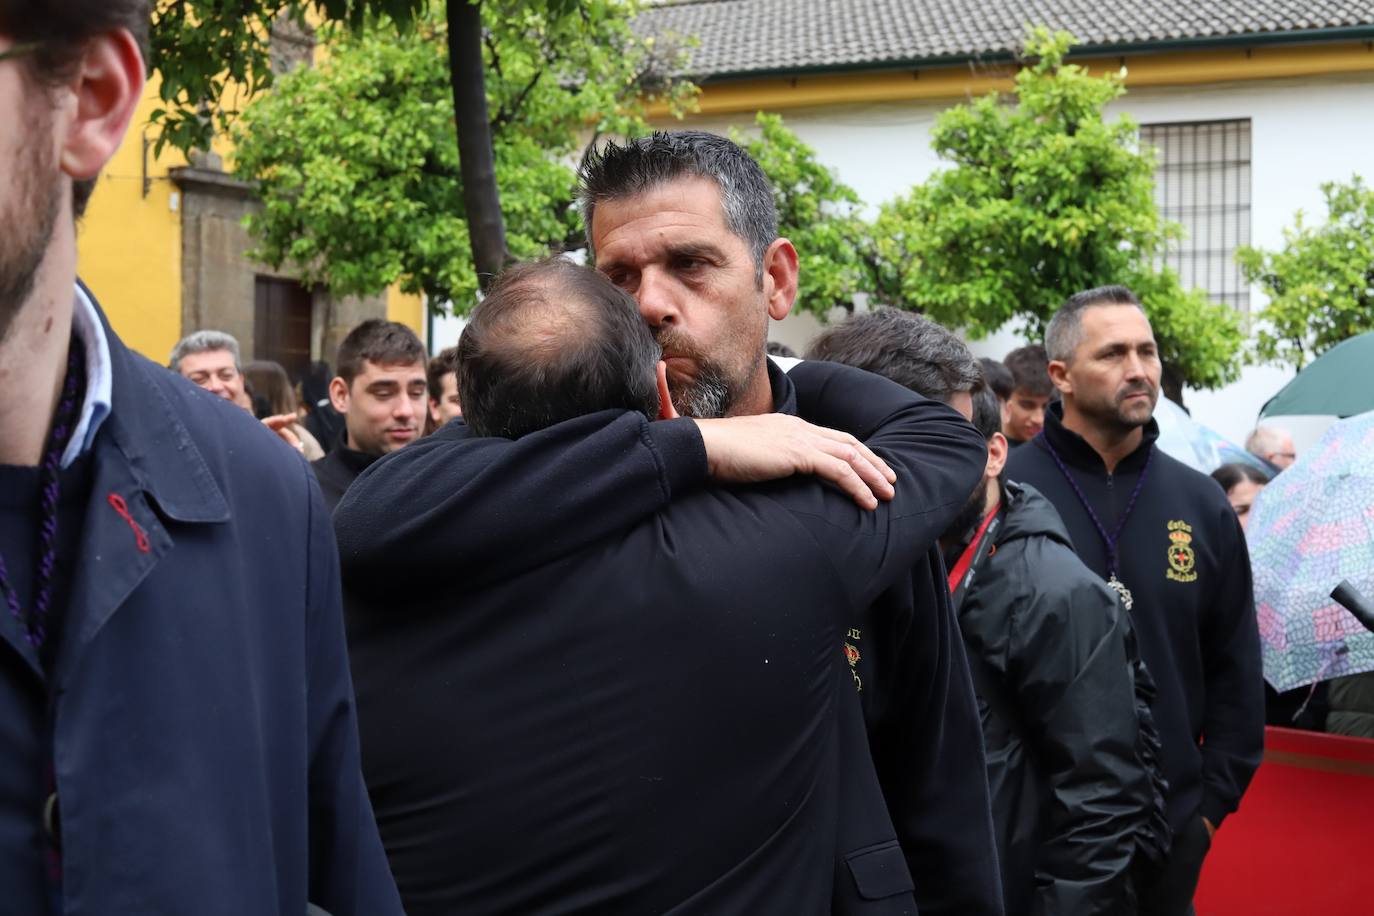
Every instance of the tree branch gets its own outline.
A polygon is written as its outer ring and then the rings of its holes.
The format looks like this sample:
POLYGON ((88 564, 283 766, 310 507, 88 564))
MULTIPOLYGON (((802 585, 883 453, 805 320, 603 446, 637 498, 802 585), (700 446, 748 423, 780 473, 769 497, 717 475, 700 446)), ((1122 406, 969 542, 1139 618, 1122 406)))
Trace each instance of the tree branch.
POLYGON ((545 70, 541 69, 535 73, 534 77, 530 80, 513 101, 510 106, 503 105, 492 122, 493 128, 500 128, 506 126, 515 118, 527 97, 543 76, 545 70))

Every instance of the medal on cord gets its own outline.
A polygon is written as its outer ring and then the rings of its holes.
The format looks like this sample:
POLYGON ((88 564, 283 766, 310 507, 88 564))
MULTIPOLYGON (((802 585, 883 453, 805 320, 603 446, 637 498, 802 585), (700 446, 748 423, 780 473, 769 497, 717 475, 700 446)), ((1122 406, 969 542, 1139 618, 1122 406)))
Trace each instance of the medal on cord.
POLYGON ((1108 532, 1078 483, 1046 436, 1042 433, 1035 440, 1043 445, 1054 460, 1088 514, 1104 544, 1107 560, 1108 578, 1106 584, 1118 593, 1126 610, 1131 611, 1133 604, 1133 597, 1129 589, 1118 577, 1118 558, 1117 543, 1144 485, 1154 453, 1154 447, 1148 451, 1146 460, 1125 508, 1113 532, 1108 532))

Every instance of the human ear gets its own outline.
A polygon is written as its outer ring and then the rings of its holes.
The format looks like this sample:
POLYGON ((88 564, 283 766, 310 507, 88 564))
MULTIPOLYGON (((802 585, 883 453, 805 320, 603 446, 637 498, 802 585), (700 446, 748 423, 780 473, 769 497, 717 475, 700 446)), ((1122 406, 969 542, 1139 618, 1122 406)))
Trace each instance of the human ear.
POLYGON ((656 373, 659 398, 659 419, 674 419, 679 417, 672 402, 666 376, 666 361, 658 360, 656 367, 656 373))
POLYGON ((331 403, 335 410, 342 414, 347 414, 349 403, 349 385, 340 377, 334 377, 329 383, 329 395, 331 403))
POLYGON ((763 258, 763 278, 769 317, 775 320, 781 320, 789 314, 797 294, 799 275, 799 261, 796 249, 788 239, 778 238, 770 245, 763 258))
POLYGON ((129 32, 121 29, 102 33, 88 40, 74 75, 66 88, 72 93, 72 101, 67 110, 59 162, 64 173, 76 181, 94 178, 114 154, 124 137, 142 94, 144 83, 144 64, 137 44, 129 32))
POLYGON ((1002 433, 998 432, 987 440, 988 456, 985 474, 986 479, 995 479, 1000 476, 1005 467, 1009 453, 1009 446, 1008 441, 1002 433))
POLYGON ((1072 394, 1072 384, 1068 377, 1069 368, 1067 361, 1057 360, 1051 360, 1048 364, 1048 372, 1050 379, 1061 395, 1072 394))

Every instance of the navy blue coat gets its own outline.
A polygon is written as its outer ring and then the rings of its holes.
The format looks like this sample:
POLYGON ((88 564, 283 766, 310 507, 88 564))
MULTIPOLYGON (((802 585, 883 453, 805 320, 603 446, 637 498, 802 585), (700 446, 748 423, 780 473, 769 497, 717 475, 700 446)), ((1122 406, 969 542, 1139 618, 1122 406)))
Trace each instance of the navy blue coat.
MULTIPOLYGON (((63 911, 67 916, 173 914, 204 916, 300 916, 313 901, 334 916, 401 912, 362 781, 352 693, 343 634, 336 551, 329 518, 308 465, 246 413, 127 350, 106 324, 113 368, 113 408, 93 443, 93 482, 80 541, 80 566, 69 592, 65 629, 50 684, 10 629, 0 643, 0 735, 9 762, 0 769, 0 800, 33 797, 45 754, 43 735, 35 733, 33 705, 52 694, 55 763, 63 847, 63 911), (117 494, 146 541, 111 503, 117 494)), ((39 794, 30 810, 0 804, 0 906, 6 913, 46 913, 39 794)))

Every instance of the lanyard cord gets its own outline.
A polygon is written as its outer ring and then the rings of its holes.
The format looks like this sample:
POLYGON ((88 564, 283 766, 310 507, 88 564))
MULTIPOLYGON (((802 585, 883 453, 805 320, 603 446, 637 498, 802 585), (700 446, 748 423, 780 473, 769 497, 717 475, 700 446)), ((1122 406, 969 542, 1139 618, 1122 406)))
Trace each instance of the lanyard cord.
POLYGON ((69 348, 67 370, 46 449, 40 465, 40 500, 37 571, 32 606, 29 614, 25 615, 20 605, 17 593, 9 579, 3 556, 0 556, 0 588, 10 612, 22 625, 30 645, 36 649, 42 645, 47 634, 47 623, 52 597, 52 580, 55 569, 61 460, 77 425, 78 409, 86 385, 84 353, 78 337, 73 335, 69 348))
POLYGON ((1115 580, 1118 570, 1118 557, 1117 544, 1120 536, 1142 490, 1148 474, 1154 453, 1154 447, 1148 451, 1146 460, 1125 508, 1114 531, 1109 534, 1090 502, 1062 459, 1042 431, 1036 438, 1036 442, 1046 449, 1071 487, 1088 514, 1103 542, 1106 550, 1109 576, 1115 580))

